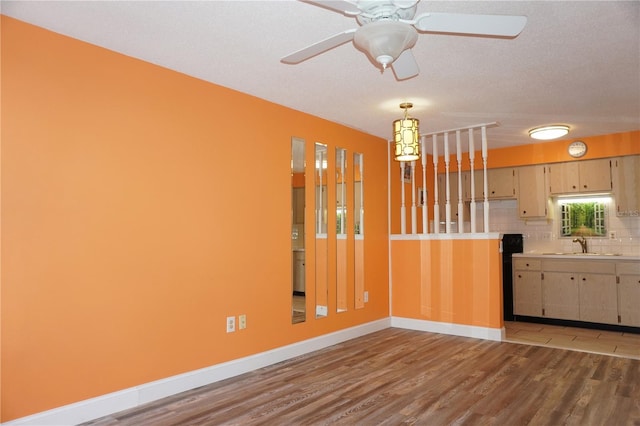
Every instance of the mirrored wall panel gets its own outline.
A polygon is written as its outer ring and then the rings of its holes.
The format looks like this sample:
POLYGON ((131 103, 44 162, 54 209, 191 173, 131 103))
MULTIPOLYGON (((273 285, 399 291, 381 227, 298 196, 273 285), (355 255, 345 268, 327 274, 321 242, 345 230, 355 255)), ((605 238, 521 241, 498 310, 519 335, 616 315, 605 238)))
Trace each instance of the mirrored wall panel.
POLYGON ((364 192, 363 153, 354 153, 353 159, 354 177, 354 275, 355 297, 355 308, 363 308, 365 301, 364 260, 364 192))
POLYGON ((342 148, 336 148, 335 155, 336 199, 336 284, 337 312, 345 312, 348 308, 348 302, 347 237, 347 167, 346 150, 342 148))
POLYGON ((306 321, 306 289, 305 266, 305 146, 305 141, 297 138, 292 138, 291 153, 291 233, 292 263, 292 321, 294 324, 306 321))
POLYGON ((327 145, 316 142, 315 147, 315 271, 316 317, 326 317, 328 313, 328 258, 327 219, 328 207, 327 203, 328 199, 327 194, 327 167, 328 163, 327 154, 327 145))

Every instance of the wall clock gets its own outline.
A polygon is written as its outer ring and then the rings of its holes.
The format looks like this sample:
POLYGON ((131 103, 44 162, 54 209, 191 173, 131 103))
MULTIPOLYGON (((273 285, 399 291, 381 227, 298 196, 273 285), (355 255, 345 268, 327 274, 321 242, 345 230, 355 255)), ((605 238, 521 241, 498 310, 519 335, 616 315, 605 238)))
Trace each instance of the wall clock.
POLYGON ((585 155, 587 151, 587 145, 582 141, 573 141, 568 147, 568 152, 570 156, 575 158, 579 158, 585 155))

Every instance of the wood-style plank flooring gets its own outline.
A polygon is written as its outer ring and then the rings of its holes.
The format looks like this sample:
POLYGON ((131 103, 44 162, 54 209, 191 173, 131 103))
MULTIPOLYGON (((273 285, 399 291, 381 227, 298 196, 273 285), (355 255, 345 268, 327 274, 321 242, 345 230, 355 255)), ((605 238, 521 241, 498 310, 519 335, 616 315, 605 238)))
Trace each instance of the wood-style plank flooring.
POLYGON ((428 425, 640 425, 640 360, 522 344, 489 341, 393 328, 389 328, 296 358, 87 423, 94 426, 155 425, 392 425, 405 424, 428 425))

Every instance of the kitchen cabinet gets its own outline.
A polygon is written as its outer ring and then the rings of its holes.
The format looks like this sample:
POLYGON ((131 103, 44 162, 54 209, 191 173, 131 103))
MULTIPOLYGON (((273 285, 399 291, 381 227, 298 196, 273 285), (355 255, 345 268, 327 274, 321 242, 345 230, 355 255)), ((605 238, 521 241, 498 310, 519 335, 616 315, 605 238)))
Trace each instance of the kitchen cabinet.
POLYGON ((640 262, 619 262, 616 268, 618 287, 618 305, 619 323, 622 325, 640 327, 640 262))
POLYGON ((579 290, 577 274, 570 272, 544 272, 542 281, 543 303, 543 316, 551 318, 574 320, 579 320, 579 290))
MULTIPOLYGON (((450 192, 451 220, 455 222, 459 216, 458 211, 458 172, 452 172, 449 176, 450 192)), ((446 219, 446 174, 438 174, 438 196, 440 220, 443 223, 446 219)), ((470 209, 469 204, 463 202, 463 216, 464 221, 470 221, 470 209)), ((463 176, 463 186, 465 180, 463 176)))
POLYGON ((490 169, 487 171, 488 185, 488 197, 490 200, 497 199, 514 199, 516 195, 516 168, 498 168, 496 169, 490 169))
POLYGON ((580 320, 589 322, 611 324, 618 324, 618 297, 616 285, 616 278, 615 274, 592 274, 581 274, 578 276, 580 299, 580 320))
POLYGON ((304 218, 305 208, 304 210, 305 202, 305 188, 292 188, 292 214, 293 224, 304 224, 304 218))
POLYGON ((540 264, 539 260, 519 259, 514 259, 513 264, 513 294, 514 299, 513 303, 515 315, 531 316, 538 317, 542 316, 542 294, 540 264))
POLYGON ((552 164, 547 166, 550 194, 554 195, 559 194, 566 194, 586 192, 605 191, 609 191, 612 189, 611 176, 611 161, 608 159, 598 159, 552 164))
MULTIPOLYGON (((476 202, 480 202, 484 200, 484 194, 483 187, 484 185, 483 170, 473 170, 473 184, 474 192, 473 197, 476 202)), ((471 189, 472 185, 471 179, 472 179, 470 170, 463 173, 463 177, 464 181, 463 186, 464 194, 463 199, 468 202, 472 199, 471 189)))
POLYGON ((546 190, 547 186, 545 182, 545 165, 535 165, 519 167, 516 175, 517 183, 517 194, 519 218, 543 218, 547 217, 549 211, 547 206, 548 195, 546 190))
POLYGON ((640 155, 622 157, 611 159, 612 188, 615 200, 616 208, 616 214, 621 216, 632 215, 638 215, 640 211, 640 155))
POLYGON ((530 257, 514 256, 513 265, 514 301, 514 313, 518 315, 570 320, 585 322, 640 327, 640 262, 636 260, 618 260, 587 257, 579 258, 573 257, 569 259, 561 256, 543 256, 530 257))
POLYGON ((300 294, 305 294, 305 252, 302 250, 293 250, 293 292, 300 294))
MULTIPOLYGON (((488 200, 510 199, 516 199, 516 168, 496 168, 487 170, 488 200)), ((474 197, 476 202, 484 201, 484 174, 483 170, 476 170, 473 172, 474 186, 474 197)), ((471 172, 463 172, 464 181, 463 186, 463 197, 465 201, 471 201, 471 172)))
POLYGON ((548 260, 543 263, 543 288, 545 317, 575 320, 600 323, 617 324, 617 294, 615 269, 616 263, 609 261, 595 261, 591 260, 565 261, 548 260))

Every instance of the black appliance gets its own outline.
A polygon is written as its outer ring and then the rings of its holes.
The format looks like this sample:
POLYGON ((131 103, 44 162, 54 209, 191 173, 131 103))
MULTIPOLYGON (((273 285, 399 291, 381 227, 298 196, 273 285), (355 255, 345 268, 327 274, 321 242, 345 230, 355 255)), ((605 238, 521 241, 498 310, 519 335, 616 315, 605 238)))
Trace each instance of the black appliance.
POLYGON ((513 296, 512 253, 523 253, 523 238, 522 234, 503 234, 502 239, 502 268, 503 290, 503 304, 504 320, 511 321, 515 320, 513 308, 513 296))

